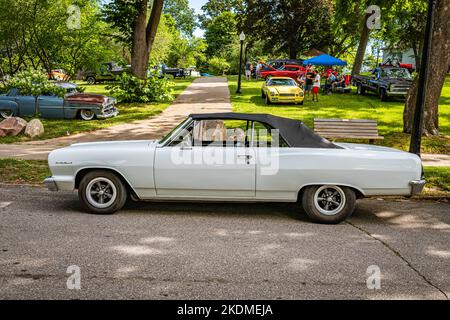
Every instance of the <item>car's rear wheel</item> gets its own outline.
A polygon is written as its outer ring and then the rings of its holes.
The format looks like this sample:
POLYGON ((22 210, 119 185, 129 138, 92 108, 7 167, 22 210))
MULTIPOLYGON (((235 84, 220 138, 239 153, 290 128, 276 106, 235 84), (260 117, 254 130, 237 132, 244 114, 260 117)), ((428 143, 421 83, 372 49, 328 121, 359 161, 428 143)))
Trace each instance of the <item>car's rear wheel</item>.
POLYGON ((354 191, 347 187, 343 187, 332 185, 324 185, 320 186, 310 186, 305 189, 302 196, 302 202, 303 208, 309 217, 314 221, 322 223, 335 224, 343 221, 353 213, 356 201, 356 196, 354 191))
POLYGON ((101 170, 88 172, 81 180, 78 191, 79 198, 85 210, 92 213, 99 214, 111 214, 121 209, 124 205, 127 199, 127 190, 124 184, 118 176, 112 172, 101 170))
POLYGON ((7 111, 3 110, 5 111, 0 111, 0 116, 5 119, 8 118, 12 117, 13 115, 13 111, 9 110, 7 111))
POLYGON ((95 115, 95 114, 92 110, 84 109, 80 111, 80 115, 81 119, 86 120, 84 121, 89 121, 94 119, 95 115))

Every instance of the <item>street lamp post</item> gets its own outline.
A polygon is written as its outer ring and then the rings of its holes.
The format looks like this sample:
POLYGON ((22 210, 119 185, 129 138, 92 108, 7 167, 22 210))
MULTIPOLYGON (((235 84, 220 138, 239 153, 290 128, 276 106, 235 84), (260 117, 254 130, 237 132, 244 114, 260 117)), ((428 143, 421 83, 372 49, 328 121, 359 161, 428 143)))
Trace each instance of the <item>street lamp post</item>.
POLYGON ((239 35, 240 43, 240 52, 239 65, 238 84, 236 92, 237 94, 241 94, 242 93, 241 86, 242 65, 243 47, 245 36, 244 32, 241 32, 240 37, 239 35))
POLYGON ((424 38, 418 84, 418 88, 416 104, 414 114, 409 152, 420 155, 423 120, 423 116, 425 105, 425 101, 428 78, 428 67, 430 59, 430 53, 432 36, 432 32, 434 16, 434 11, 436 3, 436 0, 428 0, 428 5, 427 20, 424 38))

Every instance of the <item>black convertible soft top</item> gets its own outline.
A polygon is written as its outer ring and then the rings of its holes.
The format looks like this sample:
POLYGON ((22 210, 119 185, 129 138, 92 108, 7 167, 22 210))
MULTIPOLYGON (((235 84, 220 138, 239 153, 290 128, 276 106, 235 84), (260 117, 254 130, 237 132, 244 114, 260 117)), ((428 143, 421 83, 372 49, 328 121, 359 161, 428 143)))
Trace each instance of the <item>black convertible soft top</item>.
POLYGON ((327 148, 340 149, 342 148, 323 138, 308 127, 301 121, 276 116, 268 114, 257 114, 237 113, 233 113, 215 113, 195 114, 191 114, 190 118, 197 120, 218 119, 225 120, 229 119, 238 120, 256 121, 265 124, 274 129, 278 129, 281 136, 291 148, 327 148))

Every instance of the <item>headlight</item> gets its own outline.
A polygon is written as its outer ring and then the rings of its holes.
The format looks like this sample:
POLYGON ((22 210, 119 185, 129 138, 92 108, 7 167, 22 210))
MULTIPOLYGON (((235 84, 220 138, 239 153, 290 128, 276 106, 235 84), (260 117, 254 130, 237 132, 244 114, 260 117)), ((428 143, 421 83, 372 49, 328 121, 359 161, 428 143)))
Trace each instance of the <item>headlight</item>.
POLYGON ((274 91, 270 91, 270 95, 273 96, 277 95, 278 94, 274 91))

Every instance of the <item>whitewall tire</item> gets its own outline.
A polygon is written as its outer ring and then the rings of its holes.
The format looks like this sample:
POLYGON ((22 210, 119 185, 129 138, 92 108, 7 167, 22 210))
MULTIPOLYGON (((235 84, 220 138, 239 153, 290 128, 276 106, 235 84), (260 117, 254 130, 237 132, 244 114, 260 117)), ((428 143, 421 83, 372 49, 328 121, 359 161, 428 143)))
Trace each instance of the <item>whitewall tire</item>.
POLYGON ((92 110, 86 109, 84 109, 80 111, 80 116, 82 120, 89 121, 94 119, 95 118, 95 114, 92 110))

